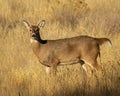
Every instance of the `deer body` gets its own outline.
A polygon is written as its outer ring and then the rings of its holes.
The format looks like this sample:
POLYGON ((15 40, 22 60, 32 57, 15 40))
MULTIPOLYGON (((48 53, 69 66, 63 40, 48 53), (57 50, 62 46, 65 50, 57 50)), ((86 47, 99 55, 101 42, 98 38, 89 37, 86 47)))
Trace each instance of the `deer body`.
MULTIPOLYGON (((33 51, 38 58, 41 64, 42 64, 54 70, 52 71, 56 74, 57 66, 67 65, 68 64, 72 64, 81 63, 81 64, 85 70, 86 71, 87 71, 85 67, 82 65, 87 64, 92 68, 99 69, 99 67, 97 63, 97 58, 99 54, 100 56, 100 45, 106 42, 110 44, 111 46, 111 41, 109 39, 105 38, 95 38, 87 36, 81 36, 69 38, 54 40, 42 40, 40 36, 39 29, 39 27, 37 26, 29 25, 29 23, 25 21, 24 22, 24 23, 29 30, 31 30, 31 36, 30 38, 31 42, 31 46, 33 50, 33 51)), ((42 20, 41 26, 42 26, 44 22, 42 20)))
POLYGON ((46 66, 52 66, 51 63, 53 64, 54 62, 56 65, 60 65, 62 63, 67 63, 78 60, 79 59, 80 61, 83 57, 84 60, 84 57, 88 56, 87 54, 91 55, 90 56, 90 58, 92 54, 89 53, 93 53, 95 51, 97 54, 99 51, 97 47, 100 47, 97 45, 98 43, 94 41, 94 39, 87 36, 80 36, 78 37, 70 38, 55 40, 48 40, 46 44, 43 44, 36 40, 36 41, 31 43, 32 48, 34 52, 39 59, 42 64, 46 64, 46 66), (88 41, 85 43, 83 41, 88 41), (90 45, 90 46, 88 45, 89 43, 90 45), (83 42, 84 43, 80 43, 82 42, 83 42), (69 59, 68 57, 69 55, 69 59))

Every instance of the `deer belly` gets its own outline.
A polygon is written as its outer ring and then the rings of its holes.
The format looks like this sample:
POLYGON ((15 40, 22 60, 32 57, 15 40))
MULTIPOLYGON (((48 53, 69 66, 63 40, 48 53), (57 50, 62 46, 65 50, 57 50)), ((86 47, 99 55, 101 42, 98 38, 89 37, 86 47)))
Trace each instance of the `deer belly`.
POLYGON ((61 61, 59 65, 69 65, 76 64, 80 62, 80 59, 78 58, 69 60, 61 61))

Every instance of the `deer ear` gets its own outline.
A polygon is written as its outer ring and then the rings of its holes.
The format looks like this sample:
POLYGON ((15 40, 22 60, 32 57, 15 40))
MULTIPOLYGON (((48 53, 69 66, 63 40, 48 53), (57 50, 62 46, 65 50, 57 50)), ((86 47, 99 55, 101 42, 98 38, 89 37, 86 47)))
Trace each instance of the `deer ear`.
POLYGON ((45 20, 41 20, 38 24, 39 27, 44 27, 45 23, 45 20))
POLYGON ((23 20, 23 23, 28 30, 30 26, 30 25, 27 21, 23 20))

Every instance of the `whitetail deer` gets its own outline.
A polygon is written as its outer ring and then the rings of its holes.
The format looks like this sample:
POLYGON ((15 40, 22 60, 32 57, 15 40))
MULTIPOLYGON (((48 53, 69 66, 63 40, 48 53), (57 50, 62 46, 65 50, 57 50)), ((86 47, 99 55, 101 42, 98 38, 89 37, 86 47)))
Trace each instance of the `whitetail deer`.
POLYGON ((112 46, 111 41, 109 39, 105 38, 95 38, 87 36, 80 36, 69 38, 54 40, 42 40, 42 39, 39 32, 40 32, 40 28, 44 26, 45 24, 45 20, 40 21, 38 24, 39 25, 31 25, 26 21, 24 20, 23 22, 26 27, 30 32, 30 36, 31 46, 33 50, 33 51, 38 58, 41 64, 45 65, 45 66, 53 71, 53 73, 56 73, 57 69, 57 66, 63 65, 72 64, 80 63, 86 72, 87 72, 87 70, 84 65, 87 64, 93 69, 99 70, 99 67, 97 63, 97 58, 100 54, 100 45, 104 44, 102 43, 107 43, 111 46, 112 46))

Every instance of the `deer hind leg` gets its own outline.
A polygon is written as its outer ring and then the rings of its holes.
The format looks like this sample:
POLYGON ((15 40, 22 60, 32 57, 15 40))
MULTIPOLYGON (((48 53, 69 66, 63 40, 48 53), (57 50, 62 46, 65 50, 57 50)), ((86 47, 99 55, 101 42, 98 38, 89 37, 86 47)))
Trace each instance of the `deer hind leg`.
POLYGON ((94 66, 92 66, 92 63, 89 63, 85 60, 80 60, 80 65, 81 63, 82 67, 87 75, 90 74, 92 74, 94 69, 94 66), (88 66, 86 66, 86 64, 90 66, 92 70, 91 73, 88 69, 88 66))
POLYGON ((87 75, 89 75, 89 76, 92 75, 94 70, 96 70, 96 66, 94 66, 96 63, 94 63, 94 61, 91 59, 91 60, 83 59, 84 60, 84 64, 82 66, 86 73, 87 73, 87 75), (94 65, 93 64, 94 64, 94 65), (88 66, 87 66, 88 65, 88 66), (91 70, 92 69, 92 70, 91 70))
POLYGON ((85 60, 85 64, 89 65, 93 71, 95 68, 96 72, 98 69, 98 65, 95 59, 95 61, 93 60, 87 60, 89 61, 85 60))
POLYGON ((88 66, 86 65, 88 64, 84 64, 83 66, 82 64, 82 67, 84 70, 85 75, 89 76, 88 77, 92 76, 93 72, 92 72, 90 67, 88 66))
POLYGON ((102 71, 102 67, 99 65, 98 64, 96 60, 94 60, 92 64, 91 62, 91 66, 93 66, 93 68, 97 71, 102 71))
POLYGON ((97 64, 97 62, 94 64, 93 65, 96 70, 96 72, 100 75, 104 76, 104 72, 102 67, 101 66, 97 64))
POLYGON ((99 74, 97 75, 101 77, 102 75, 102 77, 106 75, 105 74, 102 67, 101 66, 96 63, 98 62, 94 63, 93 64, 94 69, 95 68, 97 74, 99 74))
POLYGON ((83 71, 82 71, 85 77, 87 76, 85 75, 89 76, 89 72, 84 60, 80 60, 79 62, 81 65, 83 69, 83 71))
POLYGON ((79 61, 79 62, 86 73, 87 73, 87 70, 85 66, 85 62, 82 60, 79 61))
POLYGON ((97 60, 92 60, 88 62, 84 62, 91 67, 92 71, 92 74, 94 70, 97 72, 101 73, 99 74, 104 74, 103 71, 102 67, 99 65, 98 66, 97 60))
POLYGON ((86 64, 82 65, 82 67, 87 74, 87 69, 85 65, 86 64))

